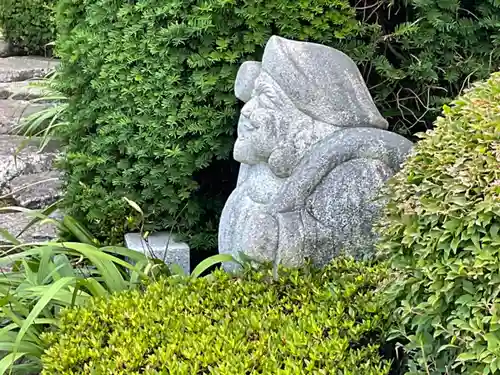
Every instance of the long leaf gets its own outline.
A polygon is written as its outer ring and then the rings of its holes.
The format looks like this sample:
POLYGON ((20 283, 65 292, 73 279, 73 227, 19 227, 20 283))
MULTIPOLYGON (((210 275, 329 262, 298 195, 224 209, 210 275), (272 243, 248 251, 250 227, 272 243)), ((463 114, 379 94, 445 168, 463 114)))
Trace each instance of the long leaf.
POLYGON ((109 295, 109 292, 96 280, 92 278, 91 278, 84 280, 80 281, 83 285, 85 287, 89 290, 90 294, 95 298, 102 297, 109 295))
POLYGON ((28 229, 32 227, 38 223, 42 220, 49 218, 49 214, 50 215, 56 211, 60 202, 61 201, 57 201, 39 212, 39 217, 38 215, 27 224, 21 231, 17 236, 19 237, 20 236, 25 233, 28 229))
MULTIPOLYGON (((17 337, 17 332, 10 332, 12 331, 20 328, 21 325, 20 325, 16 323, 11 323, 3 327, 0 331, 0 341, 3 341, 7 334, 13 334, 12 338, 13 338, 12 342, 14 342, 17 337)), ((52 318, 53 319, 41 318, 40 319, 36 319, 33 323, 35 325, 57 325, 58 321, 59 320, 52 318)))
POLYGON ((42 370, 42 364, 40 359, 27 353, 25 356, 26 357, 25 361, 28 360, 30 361, 27 363, 23 363, 17 364, 12 367, 12 372, 10 372, 14 375, 27 374, 31 375, 34 374, 40 374, 42 370))
POLYGON ((146 261, 148 260, 148 258, 144 253, 134 250, 129 249, 124 247, 112 246, 108 246, 104 247, 101 247, 100 250, 105 252, 107 253, 119 255, 135 261, 135 262, 146 261))
MULTIPOLYGON (((50 218, 43 214, 39 211, 26 208, 13 206, 8 206, 10 207, 2 207, 0 208, 0 212, 11 212, 11 211, 24 213, 30 216, 40 219, 40 221, 51 223, 61 230, 65 229, 63 225, 58 221, 54 219, 50 218)), ((25 229, 19 233, 21 233, 27 229, 25 227, 25 229)), ((19 237, 20 235, 21 234, 16 235, 19 237)))
POLYGON ((55 254, 53 261, 56 266, 57 266, 57 270, 58 274, 62 277, 75 277, 76 275, 72 266, 66 254, 57 254, 56 256, 55 254))
POLYGON ((13 366, 15 362, 24 356, 28 354, 27 353, 19 352, 21 353, 12 352, 14 353, 10 353, 0 360, 0 375, 2 375, 13 366))
MULTIPOLYGON (((108 252, 113 252, 111 247, 98 248, 91 245, 72 242, 63 242, 59 243, 55 242, 45 243, 45 245, 56 248, 71 249, 92 261, 90 257, 97 258, 115 263, 128 269, 137 271, 141 273, 142 278, 147 276, 143 273, 139 271, 137 267, 119 258, 108 253, 108 252)), ((135 251, 126 248, 114 247, 116 253, 125 256, 135 256, 135 259, 141 260, 148 259, 144 255, 140 256, 132 254, 135 251)))
POLYGON ((1 228, 0 229, 0 236, 2 237, 10 243, 15 245, 19 245, 21 242, 13 235, 5 229, 1 228))
POLYGON ((217 264, 225 262, 229 262, 234 261, 234 259, 231 255, 227 254, 219 254, 208 258, 199 263, 197 267, 192 271, 191 276, 191 277, 196 279, 197 278, 207 270, 211 267, 217 264))
MULTIPOLYGON (((72 306, 74 297, 73 287, 72 289, 71 287, 67 289, 62 289, 57 292, 53 297, 53 302, 56 302, 65 306, 72 306)), ((43 296, 47 292, 51 285, 39 285, 41 286, 36 286, 25 289, 23 293, 23 297, 32 298, 38 298, 38 296, 43 296)), ((78 305, 82 305, 87 302, 90 297, 90 295, 80 290, 79 290, 76 298, 78 305)))
POLYGON ((27 318, 23 323, 21 327, 15 342, 16 345, 15 350, 18 350, 21 342, 23 338, 34 322, 38 317, 38 316, 58 292, 63 288, 70 284, 75 282, 74 278, 68 277, 70 278, 63 278, 55 282, 40 299, 31 311, 27 318))
MULTIPOLYGON (((0 266, 9 265, 19 260, 25 259, 31 256, 40 254, 41 250, 45 247, 38 247, 40 248, 36 248, 28 250, 13 254, 10 254, 0 257, 0 266)), ((20 247, 15 247, 12 249, 17 249, 20 247)))
MULTIPOLYGON (((20 344, 19 348, 19 352, 24 352, 22 353, 30 354, 36 356, 40 356, 43 354, 44 350, 43 348, 36 344, 29 342, 24 341, 20 344)), ((14 339, 12 342, 6 341, 2 341, 0 338, 0 352, 11 352, 13 351, 15 347, 14 339)))
POLYGON ((72 234, 77 238, 80 242, 92 245, 98 243, 97 239, 82 225, 75 219, 69 215, 65 215, 63 219, 63 224, 68 230, 72 234))
POLYGON ((15 134, 27 136, 32 136, 39 131, 40 128, 49 120, 54 117, 57 112, 54 107, 51 107, 35 113, 27 117, 23 118, 19 125, 16 126, 14 130, 15 134))
POLYGON ((7 295, 2 298, 1 305, 2 313, 13 321, 20 325, 21 325, 19 315, 23 316, 27 316, 29 314, 29 310, 27 306, 16 298, 15 296, 11 295, 7 295), (12 306, 15 307, 16 313, 15 315, 8 306, 12 306))
POLYGON ((37 281, 38 285, 42 285, 49 274, 50 274, 54 267, 53 263, 51 262, 51 258, 54 254, 52 250, 46 249, 45 251, 41 252, 42 257, 41 255, 37 272, 37 281))
POLYGON ((73 243, 50 243, 50 246, 66 248, 74 250, 80 253, 85 257, 98 269, 100 274, 110 291, 114 292, 117 291, 122 291, 127 289, 127 284, 122 275, 114 263, 116 263, 131 269, 135 269, 135 267, 124 261, 99 250, 95 247, 89 244, 73 243))
MULTIPOLYGON (((15 313, 11 308, 4 307, 2 310, 5 316, 13 322, 18 325, 19 329, 23 326, 24 320, 19 317, 20 309, 16 309, 15 313)), ((26 334, 30 339, 30 341, 35 342, 41 344, 42 342, 40 338, 39 339, 40 334, 36 326, 32 325, 28 330, 26 334)), ((23 311, 21 315, 29 316, 30 310, 26 308, 27 311, 23 311)))

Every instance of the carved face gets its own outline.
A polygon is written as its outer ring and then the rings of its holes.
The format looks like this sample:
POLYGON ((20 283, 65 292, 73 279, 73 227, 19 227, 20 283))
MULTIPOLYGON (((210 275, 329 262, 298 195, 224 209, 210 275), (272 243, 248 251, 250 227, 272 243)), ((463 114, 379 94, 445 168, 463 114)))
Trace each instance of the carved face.
POLYGON ((238 138, 235 145, 234 152, 234 159, 242 163, 249 164, 255 164, 267 162, 272 152, 281 144, 285 143, 290 132, 290 127, 293 121, 297 122, 304 115, 299 111, 295 107, 280 88, 267 73, 261 72, 257 78, 250 99, 245 105, 242 110, 238 125, 238 138))

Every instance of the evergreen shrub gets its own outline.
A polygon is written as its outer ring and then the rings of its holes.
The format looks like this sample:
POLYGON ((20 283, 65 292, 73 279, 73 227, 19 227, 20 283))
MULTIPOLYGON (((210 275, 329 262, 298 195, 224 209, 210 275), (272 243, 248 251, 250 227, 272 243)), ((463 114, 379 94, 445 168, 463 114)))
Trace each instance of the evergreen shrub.
POLYGON ((414 0, 400 1, 371 0, 361 1, 354 0, 350 2, 357 10, 358 19, 365 25, 363 32, 353 40, 348 40, 340 47, 358 62, 376 103, 394 131, 409 136, 432 127, 432 124, 440 113, 442 106, 454 99, 474 81, 485 79, 493 72, 500 68, 500 3, 496 0, 471 1, 467 0, 414 0))
POLYGON ((402 277, 387 293, 395 304, 395 334, 408 341, 407 348, 410 359, 409 374, 500 374, 500 313, 499 309, 500 271, 500 73, 494 73, 487 81, 479 83, 444 109, 444 114, 436 122, 434 130, 425 134, 404 166, 386 188, 389 201, 381 226, 381 249, 390 256, 392 265, 402 277))
POLYGON ((0 0, 0 28, 6 41, 10 43, 13 49, 17 52, 21 52, 31 54, 44 54, 47 49, 46 45, 51 42, 55 42, 55 29, 54 12, 53 8, 55 0, 0 0))
POLYGON ((234 276, 217 270, 210 278, 181 282, 170 279, 150 285, 144 292, 134 291, 114 295, 109 299, 95 299, 89 307, 63 311, 59 332, 47 334, 46 339, 51 345, 42 359, 45 375, 92 374, 179 374, 318 374, 377 375, 390 374, 391 360, 383 357, 381 343, 389 312, 382 303, 378 289, 389 279, 386 265, 370 265, 340 258, 323 271, 310 269, 296 270, 280 270, 279 279, 274 282, 270 272, 250 271, 241 276, 234 276))
POLYGON ((500 5, 497 0, 474 1, 446 0, 370 1, 328 0, 141 0, 127 1, 97 0, 60 0, 58 22, 59 33, 58 52, 63 62, 59 81, 60 91, 70 99, 65 140, 69 144, 64 165, 66 173, 66 209, 100 236, 120 240, 124 230, 136 229, 138 222, 121 220, 131 212, 121 197, 125 195, 144 208, 147 229, 172 229, 188 237, 191 247, 215 248, 218 219, 222 206, 235 184, 236 165, 224 161, 231 153, 238 114, 238 104, 233 94, 233 83, 238 66, 247 59, 260 59, 262 48, 272 34, 329 45, 344 51, 357 62, 383 115, 389 119, 392 129, 408 136, 432 123, 443 104, 457 95, 472 80, 485 78, 500 62, 500 5))

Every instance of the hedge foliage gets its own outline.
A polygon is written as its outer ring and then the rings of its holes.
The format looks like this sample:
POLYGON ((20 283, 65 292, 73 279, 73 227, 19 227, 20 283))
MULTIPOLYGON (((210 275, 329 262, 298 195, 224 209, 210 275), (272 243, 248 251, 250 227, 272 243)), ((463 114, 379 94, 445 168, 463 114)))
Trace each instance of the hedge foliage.
POLYGON ((486 77, 500 62, 500 5, 497 0, 473 1, 448 0, 368 1, 329 0, 210 0, 138 0, 121 2, 110 0, 60 0, 58 22, 59 33, 58 51, 63 63, 58 87, 70 100, 65 138, 69 145, 65 164, 67 187, 66 208, 81 221, 88 223, 94 233, 120 240, 124 230, 136 229, 138 223, 123 220, 131 211, 121 198, 125 195, 144 208, 147 229, 173 229, 189 237, 191 247, 215 247, 219 213, 235 182, 235 165, 222 160, 230 156, 238 114, 238 104, 232 92, 237 67, 245 60, 260 58, 263 46, 273 33, 294 39, 318 42, 341 49, 357 62, 383 115, 389 118, 393 129, 406 135, 424 129, 436 116, 443 103, 456 96, 470 80, 486 77))
POLYGON ((443 105, 455 98, 474 81, 485 79, 500 67, 500 3, 496 0, 414 0, 400 1, 367 0, 350 2, 356 7, 359 21, 369 25, 360 36, 341 44, 341 48, 360 64, 364 77, 368 81, 371 93, 383 116, 387 117, 393 130, 405 135, 410 135, 431 128, 443 105), (369 44, 364 48, 360 49, 359 44, 369 44))
POLYGON ((444 115, 437 120, 435 130, 428 132, 415 148, 414 154, 387 187, 386 192, 390 199, 381 227, 381 249, 391 257, 392 265, 403 275, 401 280, 388 293, 396 304, 395 320, 400 324, 395 333, 410 341, 407 348, 412 360, 409 374, 500 374, 500 314, 499 310, 500 272, 500 73, 494 73, 490 79, 475 86, 444 109, 444 115))
POLYGON ((55 29, 54 12, 53 7, 56 0, 0 0, 0 28, 4 37, 16 51, 32 54, 44 53, 47 50, 46 45, 51 42, 55 42, 55 29))
POLYGON ((59 332, 48 334, 46 340, 52 344, 43 357, 44 375, 89 374, 158 374, 166 371, 170 374, 312 374, 381 375, 390 373, 390 360, 381 357, 381 339, 389 313, 383 305, 378 290, 389 278, 386 265, 369 265, 341 258, 323 271, 309 270, 282 270, 278 281, 273 281, 270 273, 253 271, 238 277, 218 271, 212 277, 183 282, 165 280, 149 286, 144 293, 133 291, 94 301, 89 307, 65 311, 62 315, 59 332))

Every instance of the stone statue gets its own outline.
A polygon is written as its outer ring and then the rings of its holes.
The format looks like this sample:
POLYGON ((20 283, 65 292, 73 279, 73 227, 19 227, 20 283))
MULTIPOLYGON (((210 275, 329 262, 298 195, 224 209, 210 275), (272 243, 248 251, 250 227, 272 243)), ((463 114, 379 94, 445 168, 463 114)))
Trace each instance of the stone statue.
POLYGON ((238 136, 234 149, 234 158, 241 163, 237 186, 228 200, 223 211, 219 231, 219 252, 232 254, 237 257, 241 252, 253 259, 291 266, 299 266, 307 259, 320 266, 324 265, 341 252, 360 258, 371 257, 376 238, 372 231, 372 226, 383 203, 374 199, 380 186, 397 171, 413 144, 403 137, 385 130, 389 126, 375 106, 361 75, 355 64, 348 56, 332 48, 317 44, 292 41, 274 35, 267 43, 262 62, 246 62, 240 67, 235 84, 236 97, 245 102, 238 125, 238 136))

